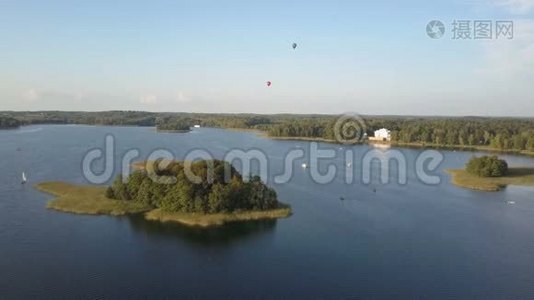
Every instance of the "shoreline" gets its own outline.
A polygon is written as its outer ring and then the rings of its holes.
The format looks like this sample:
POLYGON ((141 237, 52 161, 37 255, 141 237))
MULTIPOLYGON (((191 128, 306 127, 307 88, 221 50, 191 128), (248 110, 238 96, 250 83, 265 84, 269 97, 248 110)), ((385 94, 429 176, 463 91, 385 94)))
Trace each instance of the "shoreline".
MULTIPOLYGON (((419 143, 386 142, 376 141, 361 141, 363 142, 352 143, 347 145, 368 145, 372 146, 377 145, 389 146, 393 147, 413 149, 433 149, 454 150, 466 152, 473 152, 477 151, 491 153, 518 155, 530 157, 534 157, 534 152, 523 150, 510 150, 494 148, 487 146, 473 146, 451 145, 443 145, 419 143)), ((303 137, 269 136, 267 132, 258 130, 257 131, 259 136, 265 138, 275 140, 301 141, 320 142, 341 145, 346 145, 348 144, 341 143, 336 140, 312 137, 303 137)))
POLYGON ((286 218, 292 215, 292 211, 289 205, 281 203, 278 208, 270 210, 260 211, 243 211, 227 213, 206 214, 174 212, 166 212, 160 209, 156 209, 150 206, 134 202, 110 199, 104 196, 107 187, 101 186, 80 185, 57 181, 55 182, 43 182, 32 186, 37 190, 54 196, 55 198, 47 202, 47 208, 57 211, 83 215, 100 215, 119 216, 143 214, 145 220, 150 221, 178 223, 187 226, 204 227, 220 226, 232 222, 240 222, 273 219, 286 218))
POLYGON ((477 151, 491 153, 509 154, 526 156, 530 157, 534 156, 534 152, 523 150, 509 150, 494 148, 487 146, 473 146, 451 145, 439 145, 433 144, 411 143, 402 143, 394 142, 388 144, 396 147, 422 149, 435 149, 454 150, 466 152, 473 152, 477 151))
MULTIPOLYGON (((472 152, 477 151, 489 153, 507 154, 524 156, 529 157, 534 157, 534 152, 523 150, 502 149, 494 148, 487 146, 438 145, 437 144, 415 143, 389 142, 378 142, 363 141, 361 142, 353 143, 349 145, 383 145, 402 148, 423 149, 435 149, 454 150, 468 152, 472 152)), ((315 137, 271 136, 265 131, 259 129, 247 128, 235 128, 213 127, 203 127, 206 128, 215 128, 233 131, 252 132, 260 137, 273 140, 301 141, 320 142, 341 145, 348 145, 335 140, 315 137)), ((13 129, 18 129, 26 126, 45 125, 73 125, 123 127, 135 127, 148 128, 153 127, 156 133, 185 133, 190 132, 193 130, 181 131, 170 131, 158 130, 153 126, 125 125, 105 125, 99 124, 95 125, 87 124, 46 124, 26 124, 13 129)))
POLYGON ((185 130, 164 130, 155 128, 154 132, 155 131, 157 133, 186 133, 191 132, 191 129, 185 130))
POLYGON ((499 177, 481 177, 470 174, 465 169, 446 169, 445 172, 451 175, 451 184, 460 187, 478 191, 495 192, 501 191, 509 185, 522 186, 534 186, 534 167, 510 167, 507 175, 499 177))
POLYGON ((193 213, 170 212, 166 212, 160 209, 155 209, 147 212, 143 215, 147 221, 156 221, 164 223, 170 222, 173 223, 179 223, 188 226, 203 227, 220 226, 232 222, 255 221, 260 220, 286 218, 292 215, 291 210, 288 205, 281 205, 280 207, 272 210, 260 211, 247 211, 228 213, 205 214, 193 213))

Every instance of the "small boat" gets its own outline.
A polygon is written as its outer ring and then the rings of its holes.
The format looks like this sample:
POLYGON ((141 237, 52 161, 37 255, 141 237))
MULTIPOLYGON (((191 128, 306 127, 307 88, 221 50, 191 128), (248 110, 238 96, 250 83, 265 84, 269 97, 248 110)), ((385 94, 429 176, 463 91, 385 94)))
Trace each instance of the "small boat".
POLYGON ((350 161, 348 164, 347 162, 347 167, 351 167, 352 165, 352 163, 350 161))
POLYGON ((345 198, 343 197, 338 198, 341 200, 345 200, 345 198))
POLYGON ((509 201, 506 203, 511 204, 515 204, 515 201, 509 201))
POLYGON ((305 163, 303 163, 302 166, 302 168, 306 169, 307 167, 308 169, 308 165, 305 163))
POLYGON ((22 180, 21 184, 25 184, 27 181, 27 179, 25 174, 23 171, 22 176, 22 180))

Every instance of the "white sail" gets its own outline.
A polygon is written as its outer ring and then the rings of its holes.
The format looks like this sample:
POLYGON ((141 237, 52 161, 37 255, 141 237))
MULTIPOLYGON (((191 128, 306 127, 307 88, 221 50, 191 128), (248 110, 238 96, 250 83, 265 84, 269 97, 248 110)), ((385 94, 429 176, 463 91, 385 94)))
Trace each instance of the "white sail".
POLYGON ((22 181, 24 184, 27 180, 25 173, 23 171, 22 176, 22 181))

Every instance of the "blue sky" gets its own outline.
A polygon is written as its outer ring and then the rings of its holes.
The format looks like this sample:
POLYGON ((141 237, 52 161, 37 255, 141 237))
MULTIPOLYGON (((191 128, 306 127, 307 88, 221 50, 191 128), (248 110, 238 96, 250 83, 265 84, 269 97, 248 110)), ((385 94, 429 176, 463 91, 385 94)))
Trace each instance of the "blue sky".
POLYGON ((316 1, 142 1, 2 1, 0 8, 0 110, 105 110, 116 109, 160 111, 289 113, 338 113, 436 115, 493 115, 534 116, 534 0, 456 1, 316 1), (452 40, 452 24, 455 19, 476 20, 514 20, 514 40, 452 40), (427 23, 436 18, 446 25, 445 37, 439 39, 428 38, 425 30, 427 23), (293 41, 299 44, 295 52, 290 48, 293 41), (274 82, 269 89, 264 83, 268 80, 274 82))

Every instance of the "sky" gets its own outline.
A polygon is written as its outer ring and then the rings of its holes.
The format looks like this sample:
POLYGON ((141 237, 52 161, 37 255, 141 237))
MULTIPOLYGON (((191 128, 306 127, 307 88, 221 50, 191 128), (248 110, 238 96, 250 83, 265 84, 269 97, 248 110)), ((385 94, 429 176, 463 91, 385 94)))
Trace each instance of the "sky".
POLYGON ((231 113, 310 113, 337 114, 346 113, 404 115, 534 116, 534 0, 402 1, 294 1, 288 0, 248 1, 177 1, 48 1, 0 0, 0 110, 81 110, 85 111, 126 110, 231 113), (500 21, 513 21, 513 38, 487 39, 454 39, 454 20, 477 20, 500 21), (427 36, 426 27, 431 20, 439 20, 445 25, 444 35, 436 40, 427 36), (294 51, 291 46, 293 42, 299 45, 294 51))

